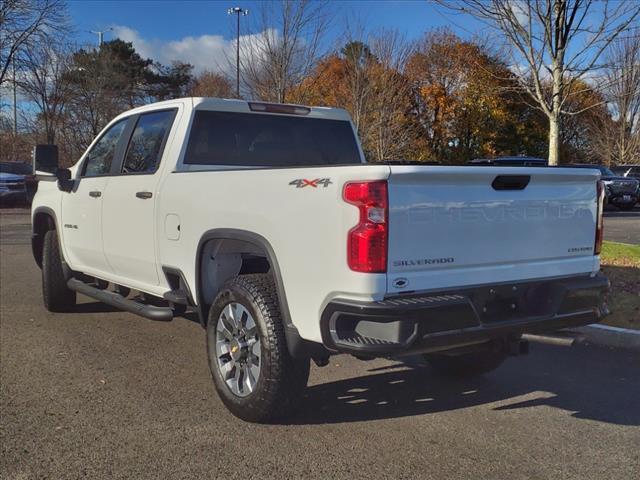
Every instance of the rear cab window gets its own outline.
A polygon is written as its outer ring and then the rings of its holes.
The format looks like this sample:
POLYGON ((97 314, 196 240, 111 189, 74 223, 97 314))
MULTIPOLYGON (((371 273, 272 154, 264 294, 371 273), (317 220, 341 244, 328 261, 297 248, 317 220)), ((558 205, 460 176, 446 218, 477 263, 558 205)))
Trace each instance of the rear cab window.
POLYGON ((201 110, 195 113, 183 163, 187 165, 229 166, 244 167, 287 167, 362 164, 357 141, 350 121, 283 115, 209 111, 201 110))

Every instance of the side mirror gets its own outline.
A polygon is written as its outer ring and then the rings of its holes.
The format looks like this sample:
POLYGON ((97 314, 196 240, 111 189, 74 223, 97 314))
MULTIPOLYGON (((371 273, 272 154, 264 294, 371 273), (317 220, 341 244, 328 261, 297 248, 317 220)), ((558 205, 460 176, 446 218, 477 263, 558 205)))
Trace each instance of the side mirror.
POLYGON ((58 147, 55 145, 49 145, 41 144, 35 146, 33 150, 33 167, 34 173, 41 172, 45 172, 54 175, 58 169, 58 147))
POLYGON ((71 171, 68 169, 58 169, 54 177, 57 178, 58 184, 59 189, 63 191, 68 193, 72 191, 74 185, 74 181, 71 177, 71 171))

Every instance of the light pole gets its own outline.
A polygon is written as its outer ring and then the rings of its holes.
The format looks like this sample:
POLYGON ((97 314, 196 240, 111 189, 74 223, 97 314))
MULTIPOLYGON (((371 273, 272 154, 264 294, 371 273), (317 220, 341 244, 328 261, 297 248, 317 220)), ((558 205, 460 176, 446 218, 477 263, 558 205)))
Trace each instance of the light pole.
POLYGON ((13 95, 13 148, 13 160, 17 160, 17 143, 18 139, 17 120, 17 93, 16 70, 16 66, 15 53, 14 56, 11 60, 12 68, 12 77, 13 95))
POLYGON ((228 8, 227 14, 230 15, 236 14, 237 18, 237 31, 236 54, 236 93, 238 98, 240 98, 240 64, 239 60, 240 52, 240 17, 241 15, 245 16, 249 14, 248 10, 239 7, 228 8))
POLYGON ((89 33, 93 33, 98 35, 98 47, 100 48, 104 42, 104 35, 105 33, 113 30, 113 28, 109 28, 103 31, 92 31, 89 33))

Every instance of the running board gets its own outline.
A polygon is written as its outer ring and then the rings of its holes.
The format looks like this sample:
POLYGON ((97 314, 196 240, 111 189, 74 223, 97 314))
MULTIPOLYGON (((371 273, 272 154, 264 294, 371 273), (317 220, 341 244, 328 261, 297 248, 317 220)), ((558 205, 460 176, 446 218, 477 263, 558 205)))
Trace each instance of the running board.
POLYGON ((67 283, 68 288, 82 294, 90 297, 119 309, 144 317, 151 320, 162 321, 171 321, 173 318, 173 312, 171 308, 167 307, 161 307, 144 304, 125 298, 117 293, 106 290, 100 290, 72 277, 67 283))

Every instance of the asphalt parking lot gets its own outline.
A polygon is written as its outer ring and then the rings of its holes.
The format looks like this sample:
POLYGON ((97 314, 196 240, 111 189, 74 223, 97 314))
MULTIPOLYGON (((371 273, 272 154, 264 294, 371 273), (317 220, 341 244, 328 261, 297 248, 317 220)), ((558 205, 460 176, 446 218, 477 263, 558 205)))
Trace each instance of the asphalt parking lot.
POLYGON ((500 369, 480 379, 462 381, 442 378, 415 359, 362 362, 347 356, 333 357, 329 367, 312 369, 309 387, 298 412, 281 425, 255 425, 241 422, 228 413, 215 394, 206 364, 204 335, 199 325, 184 318, 158 324, 84 299, 73 314, 50 314, 42 308, 39 271, 30 253, 28 217, 24 211, 0 210, 0 477, 8 479, 52 478, 153 478, 296 479, 300 478, 345 479, 485 478, 510 479, 550 478, 633 479, 640 470, 640 352, 585 346, 567 348, 532 345, 530 355, 509 359, 500 369))

